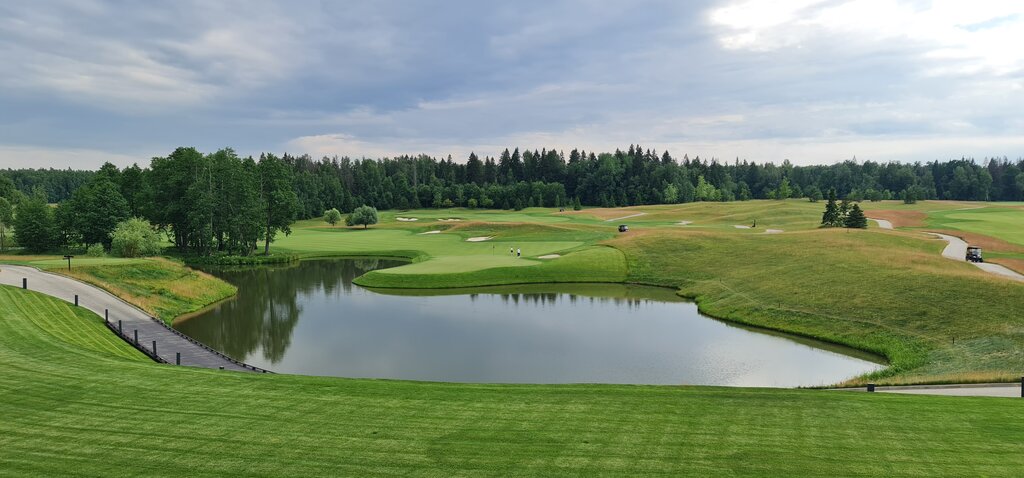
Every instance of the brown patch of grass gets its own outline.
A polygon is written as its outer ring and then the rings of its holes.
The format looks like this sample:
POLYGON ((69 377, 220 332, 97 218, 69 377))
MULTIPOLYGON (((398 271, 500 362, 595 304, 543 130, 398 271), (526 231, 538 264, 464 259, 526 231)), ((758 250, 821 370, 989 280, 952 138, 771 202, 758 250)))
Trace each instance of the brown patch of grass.
POLYGON ((925 225, 925 219, 928 215, 922 211, 900 210, 872 210, 866 213, 869 218, 887 220, 891 222, 894 227, 921 227, 925 225))
POLYGON ((632 208, 596 208, 577 211, 568 211, 559 214, 572 215, 589 215, 604 220, 614 219, 643 212, 632 208))

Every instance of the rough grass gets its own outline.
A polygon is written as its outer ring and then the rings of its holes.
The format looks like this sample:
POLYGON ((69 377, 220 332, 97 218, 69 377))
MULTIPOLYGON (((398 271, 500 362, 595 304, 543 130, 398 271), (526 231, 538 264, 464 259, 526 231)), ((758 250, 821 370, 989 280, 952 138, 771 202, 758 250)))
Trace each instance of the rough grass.
MULTIPOLYGON (((169 323, 179 316, 193 312, 220 300, 233 296, 238 291, 234 286, 207 274, 187 267, 177 261, 155 258, 124 263, 109 263, 77 265, 70 271, 58 268, 49 268, 54 271, 100 287, 169 323)), ((45 262, 35 262, 30 264, 45 266, 45 262)))
POLYGON ((1024 443, 1019 439, 1024 410, 1015 399, 912 396, 832 391, 685 387, 574 385, 551 386, 450 384, 231 373, 154 364, 119 342, 101 326, 101 319, 36 293, 0 286, 0 446, 0 468, 5 476, 458 476, 667 476, 1015 476, 1024 463, 1024 443))

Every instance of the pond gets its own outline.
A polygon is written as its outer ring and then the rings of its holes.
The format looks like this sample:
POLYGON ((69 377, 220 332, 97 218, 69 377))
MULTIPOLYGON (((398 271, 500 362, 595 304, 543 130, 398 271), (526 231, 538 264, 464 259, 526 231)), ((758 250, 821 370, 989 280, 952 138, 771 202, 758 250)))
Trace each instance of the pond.
POLYGON ((622 285, 569 284, 498 287, 441 291, 371 290, 354 285, 351 280, 370 270, 401 265, 395 261, 365 259, 304 261, 290 267, 209 270, 239 287, 238 296, 174 325, 177 329, 236 359, 280 373, 478 383, 586 383, 683 384, 792 387, 830 384, 883 367, 869 356, 834 345, 731 325, 699 314, 693 303, 682 300, 669 289, 622 285))

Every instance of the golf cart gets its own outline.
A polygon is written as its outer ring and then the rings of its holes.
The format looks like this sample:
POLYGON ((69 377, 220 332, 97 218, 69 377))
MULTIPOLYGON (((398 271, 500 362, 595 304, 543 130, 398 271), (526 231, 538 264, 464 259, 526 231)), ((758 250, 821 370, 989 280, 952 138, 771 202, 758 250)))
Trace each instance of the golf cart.
POLYGON ((618 227, 618 231, 621 232, 628 232, 629 230, 628 226, 626 225, 619 225, 618 227))
POLYGON ((968 246, 966 254, 966 261, 978 263, 984 262, 982 256, 982 252, 980 247, 974 246, 968 246))

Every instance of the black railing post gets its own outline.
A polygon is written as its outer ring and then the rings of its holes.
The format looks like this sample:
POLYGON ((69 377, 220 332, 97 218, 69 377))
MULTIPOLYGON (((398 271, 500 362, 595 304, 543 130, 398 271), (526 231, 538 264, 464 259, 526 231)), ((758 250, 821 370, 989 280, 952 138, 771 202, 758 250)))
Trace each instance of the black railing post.
POLYGON ((157 356, 157 344, 156 340, 153 340, 152 343, 152 349, 154 356, 157 356))
POLYGON ((76 307, 79 306, 79 296, 80 295, 76 294, 74 296, 74 304, 76 307))
POLYGON ((181 354, 180 352, 176 352, 176 365, 181 365, 181 354))
POLYGON ((118 322, 118 331, 119 335, 123 336, 123 333, 122 320, 119 319, 118 322))
POLYGON ((27 278, 23 278, 22 287, 22 288, 27 290, 27 278))
POLYGON ((105 309, 105 322, 109 323, 109 309, 105 309))
POLYGON ((874 383, 871 383, 867 384, 867 392, 875 392, 875 385, 874 383))
POLYGON ((1021 379, 1021 397, 1024 398, 1024 376, 1022 376, 1021 379))
POLYGON ((134 331, 134 341, 137 345, 139 343, 138 336, 138 331, 136 328, 134 331))

